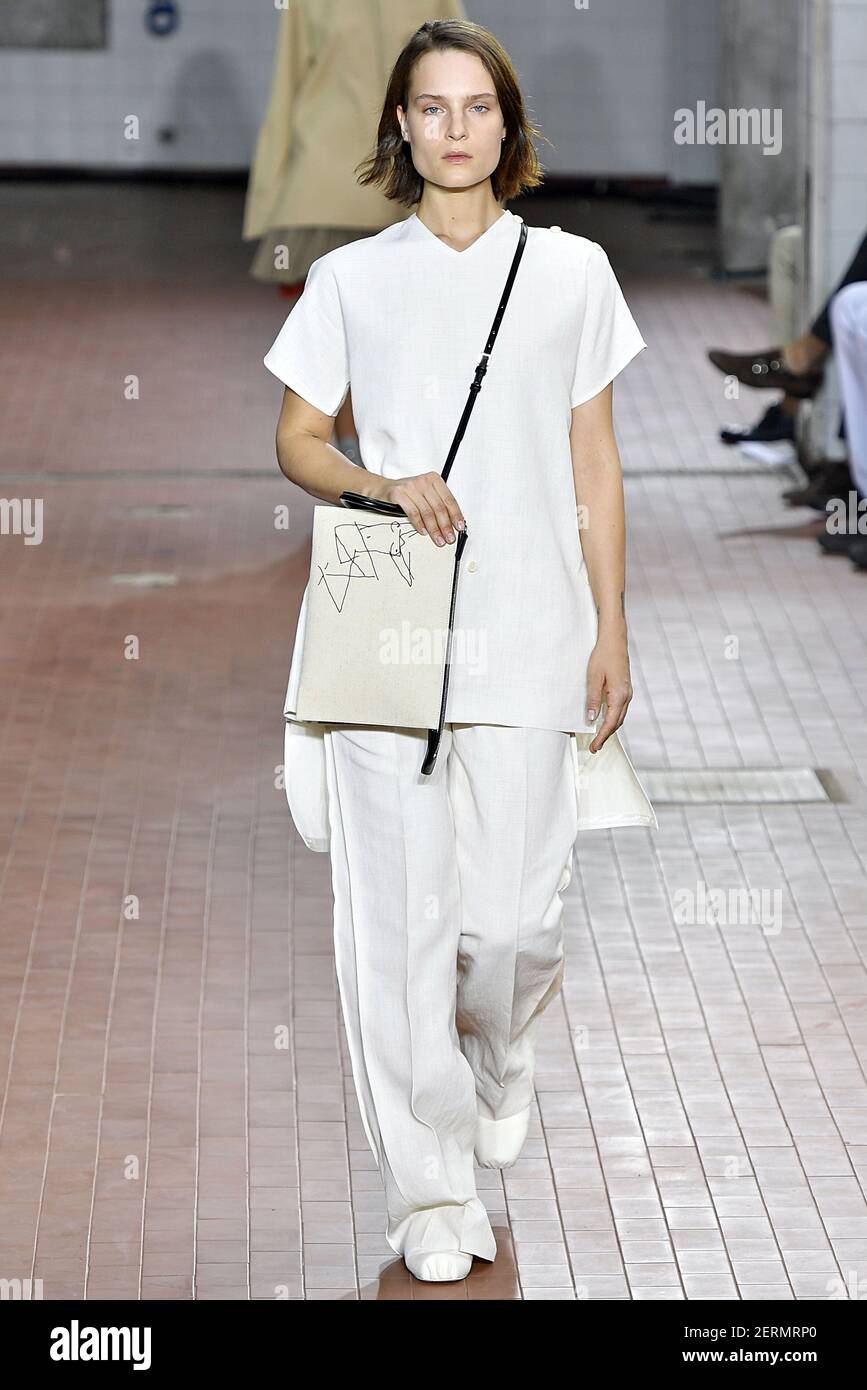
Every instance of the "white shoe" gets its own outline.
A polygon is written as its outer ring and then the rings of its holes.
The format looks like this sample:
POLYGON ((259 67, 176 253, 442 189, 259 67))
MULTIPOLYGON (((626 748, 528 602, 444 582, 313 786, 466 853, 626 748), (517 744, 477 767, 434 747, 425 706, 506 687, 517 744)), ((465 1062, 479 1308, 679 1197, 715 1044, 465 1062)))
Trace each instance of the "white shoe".
POLYGON ((403 1253, 403 1258, 407 1268, 419 1280, 435 1282, 462 1280, 467 1276, 472 1266, 472 1255, 461 1251, 428 1251, 422 1248, 403 1253))
POLYGON ((477 1125, 475 1145, 475 1158, 479 1166, 489 1168, 509 1168, 519 1156, 528 1132, 531 1109, 529 1105, 524 1111, 498 1120, 492 1120, 481 1115, 477 1116, 477 1125))

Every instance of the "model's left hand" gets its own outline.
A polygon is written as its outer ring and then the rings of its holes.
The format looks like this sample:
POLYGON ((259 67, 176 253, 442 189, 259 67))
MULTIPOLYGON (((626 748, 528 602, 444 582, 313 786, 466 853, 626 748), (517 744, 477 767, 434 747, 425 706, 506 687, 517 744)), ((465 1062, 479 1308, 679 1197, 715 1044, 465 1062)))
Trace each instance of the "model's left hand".
POLYGON ((630 677, 630 669, 626 635, 601 633, 589 659, 587 677, 587 718, 590 723, 598 716, 604 695, 606 710, 605 721, 589 746, 591 753, 598 751, 614 731, 621 728, 633 693, 630 677))

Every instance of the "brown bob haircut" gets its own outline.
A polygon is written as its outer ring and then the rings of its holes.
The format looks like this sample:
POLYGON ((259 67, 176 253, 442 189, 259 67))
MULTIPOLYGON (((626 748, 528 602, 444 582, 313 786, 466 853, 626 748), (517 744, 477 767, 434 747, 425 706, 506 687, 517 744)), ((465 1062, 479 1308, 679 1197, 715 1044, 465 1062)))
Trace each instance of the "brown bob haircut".
POLYGON ((414 166, 409 145, 403 138, 396 113, 398 104, 407 111, 411 73, 417 60, 426 52, 458 49, 479 57, 491 76, 501 109, 506 130, 500 161, 491 176, 492 191, 498 201, 505 201, 541 184, 543 178, 532 137, 541 133, 529 123, 517 77, 508 55, 490 31, 470 21, 452 20, 431 20, 424 23, 411 37, 396 60, 390 76, 378 128, 374 153, 356 167, 364 171, 357 181, 360 185, 379 184, 386 197, 406 205, 417 204, 421 198, 425 182, 414 166))

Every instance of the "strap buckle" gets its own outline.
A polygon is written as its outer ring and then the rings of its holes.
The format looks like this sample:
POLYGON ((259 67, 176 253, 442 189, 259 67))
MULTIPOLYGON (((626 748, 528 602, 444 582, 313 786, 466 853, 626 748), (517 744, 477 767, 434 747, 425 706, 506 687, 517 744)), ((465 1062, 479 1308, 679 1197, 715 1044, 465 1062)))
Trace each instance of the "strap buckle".
POLYGON ((481 389, 482 379, 487 369, 488 363, 487 359, 490 357, 490 352, 483 352, 482 357, 476 368, 473 381, 470 386, 470 390, 477 393, 481 389))

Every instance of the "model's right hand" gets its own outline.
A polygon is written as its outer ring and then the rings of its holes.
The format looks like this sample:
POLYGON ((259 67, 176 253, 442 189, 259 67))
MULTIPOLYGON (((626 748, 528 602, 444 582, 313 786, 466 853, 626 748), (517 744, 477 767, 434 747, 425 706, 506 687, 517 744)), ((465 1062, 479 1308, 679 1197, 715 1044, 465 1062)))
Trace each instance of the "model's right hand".
POLYGON ((419 533, 429 535, 439 545, 455 541, 454 528, 463 529, 465 523, 460 506, 447 485, 436 471, 418 475, 384 481, 383 500, 396 503, 401 506, 419 533))

